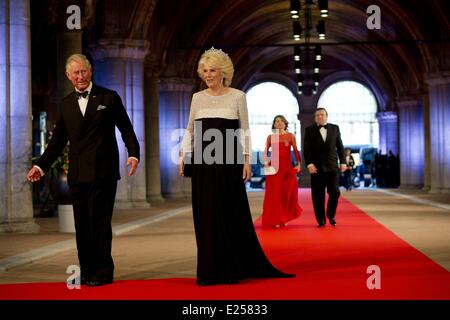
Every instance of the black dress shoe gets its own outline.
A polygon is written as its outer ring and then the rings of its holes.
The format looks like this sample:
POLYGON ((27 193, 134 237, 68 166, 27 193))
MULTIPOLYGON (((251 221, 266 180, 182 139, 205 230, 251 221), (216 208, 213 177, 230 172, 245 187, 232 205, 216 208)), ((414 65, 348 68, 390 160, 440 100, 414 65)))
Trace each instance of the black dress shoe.
POLYGON ((319 223, 317 227, 319 228, 321 228, 325 227, 325 224, 321 223, 320 224, 319 223))
POLYGON ((87 280, 86 284, 89 286, 93 287, 96 286, 101 286, 114 283, 112 279, 104 279, 96 278, 92 278, 88 280, 87 280))
POLYGON ((330 224, 335 227, 336 226, 336 222, 335 219, 331 218, 333 219, 329 219, 330 224))

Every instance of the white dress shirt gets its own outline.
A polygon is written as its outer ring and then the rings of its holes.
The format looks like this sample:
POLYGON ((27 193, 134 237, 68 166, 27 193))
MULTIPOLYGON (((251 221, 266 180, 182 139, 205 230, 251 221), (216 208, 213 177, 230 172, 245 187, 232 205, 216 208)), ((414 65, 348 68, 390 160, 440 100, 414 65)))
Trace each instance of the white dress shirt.
MULTIPOLYGON (((322 137, 324 142, 326 141, 327 135, 327 129, 325 127, 321 127, 319 130, 320 133, 322 137)), ((323 124, 325 125, 328 123, 323 124)))
MULTIPOLYGON (((86 90, 83 90, 88 92, 88 94, 86 98, 82 97, 81 96, 78 100, 78 104, 80 108, 80 110, 83 116, 85 115, 86 110, 89 98, 90 92, 92 88, 92 82, 90 82, 90 83, 86 90)), ((74 89, 78 92, 83 92, 76 89, 74 89)))
MULTIPOLYGON (((320 133, 324 142, 326 141, 327 135, 327 129, 325 127, 321 127, 319 130, 320 133)), ((312 162, 311 164, 308 164, 307 167, 308 168, 312 166, 313 166, 312 162)), ((323 124, 325 125, 328 123, 323 124)))

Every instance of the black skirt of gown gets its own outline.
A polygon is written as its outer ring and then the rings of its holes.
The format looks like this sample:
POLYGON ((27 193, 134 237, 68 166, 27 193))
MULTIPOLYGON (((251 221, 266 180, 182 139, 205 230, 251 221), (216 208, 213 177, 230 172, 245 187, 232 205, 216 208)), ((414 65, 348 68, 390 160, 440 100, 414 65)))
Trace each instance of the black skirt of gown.
POLYGON ((239 128, 239 120, 219 118, 203 118, 195 122, 194 162, 192 180, 192 201, 196 239, 198 252, 197 259, 197 281, 210 284, 221 283, 232 283, 247 278, 276 277, 290 277, 294 275, 284 273, 275 268, 266 257, 257 238, 252 219, 244 182, 242 178, 243 166, 242 147, 237 137, 227 139, 226 129, 235 130, 239 128), (222 133, 224 149, 214 148, 209 144, 217 142, 214 138, 209 141, 201 141, 204 132, 209 129, 215 129, 215 133, 222 133), (222 163, 207 161, 202 157, 203 151, 222 160, 222 163), (224 150, 226 145, 230 145, 233 150, 234 157, 227 162, 226 150, 229 154, 230 149, 224 150), (198 153, 200 146, 202 153, 198 153))

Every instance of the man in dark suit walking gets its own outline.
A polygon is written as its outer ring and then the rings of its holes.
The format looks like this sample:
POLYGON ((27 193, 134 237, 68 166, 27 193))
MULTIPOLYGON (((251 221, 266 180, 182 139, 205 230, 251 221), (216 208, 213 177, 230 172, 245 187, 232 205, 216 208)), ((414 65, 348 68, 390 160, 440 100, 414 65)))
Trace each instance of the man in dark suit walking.
POLYGON ((112 234, 111 222, 117 186, 117 182, 120 178, 119 169, 119 154, 115 131, 117 127, 127 148, 129 157, 126 164, 130 167, 129 176, 133 175, 137 169, 140 155, 139 144, 129 118, 118 94, 114 91, 95 85, 91 82, 92 74, 90 63, 84 55, 74 54, 68 58, 66 65, 66 75, 75 88, 61 103, 59 118, 54 129, 52 137, 45 151, 28 173, 27 177, 30 182, 38 181, 50 168, 53 163, 62 152, 67 143, 70 142, 68 182, 73 204, 78 254, 81 271, 81 283, 91 286, 97 286, 112 283, 113 279, 114 265, 111 254, 112 234))
POLYGON ((317 108, 315 114, 315 124, 306 128, 305 131, 303 152, 306 165, 311 176, 311 188, 313 204, 315 215, 319 228, 324 227, 326 223, 325 212, 325 189, 329 195, 326 214, 332 226, 336 226, 335 214, 340 194, 339 187, 339 176, 338 157, 340 164, 340 171, 344 172, 346 169, 344 149, 340 134, 339 126, 327 123, 328 113, 324 108, 317 108))

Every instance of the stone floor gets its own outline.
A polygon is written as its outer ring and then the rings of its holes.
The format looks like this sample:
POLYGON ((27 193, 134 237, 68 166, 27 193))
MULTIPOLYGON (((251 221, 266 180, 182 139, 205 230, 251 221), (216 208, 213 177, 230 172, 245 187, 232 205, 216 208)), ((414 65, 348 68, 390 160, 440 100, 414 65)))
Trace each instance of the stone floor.
MULTIPOLYGON (((113 240, 113 255, 116 267, 115 279, 146 279, 172 277, 195 277, 196 255, 195 240, 189 199, 177 199, 158 203, 147 209, 115 210, 112 226, 118 231, 113 240), (133 227, 125 229, 129 224, 133 227)), ((450 271, 450 202, 447 196, 439 194, 427 194, 417 190, 400 191, 396 190, 379 191, 375 189, 358 189, 350 192, 342 191, 342 195, 407 242, 450 271), (405 194, 412 198, 404 198, 405 194)), ((65 243, 65 249, 44 257, 32 259, 19 265, 0 272, 0 283, 42 282, 47 281, 65 281, 67 277, 66 268, 78 262, 74 245, 66 243, 75 238, 73 234, 59 233, 57 218, 37 218, 37 222, 41 227, 41 232, 37 234, 0 234, 0 265, 21 255, 32 257, 35 251, 60 243, 65 243)), ((264 192, 249 192, 250 205, 255 219, 261 212, 264 192)))

